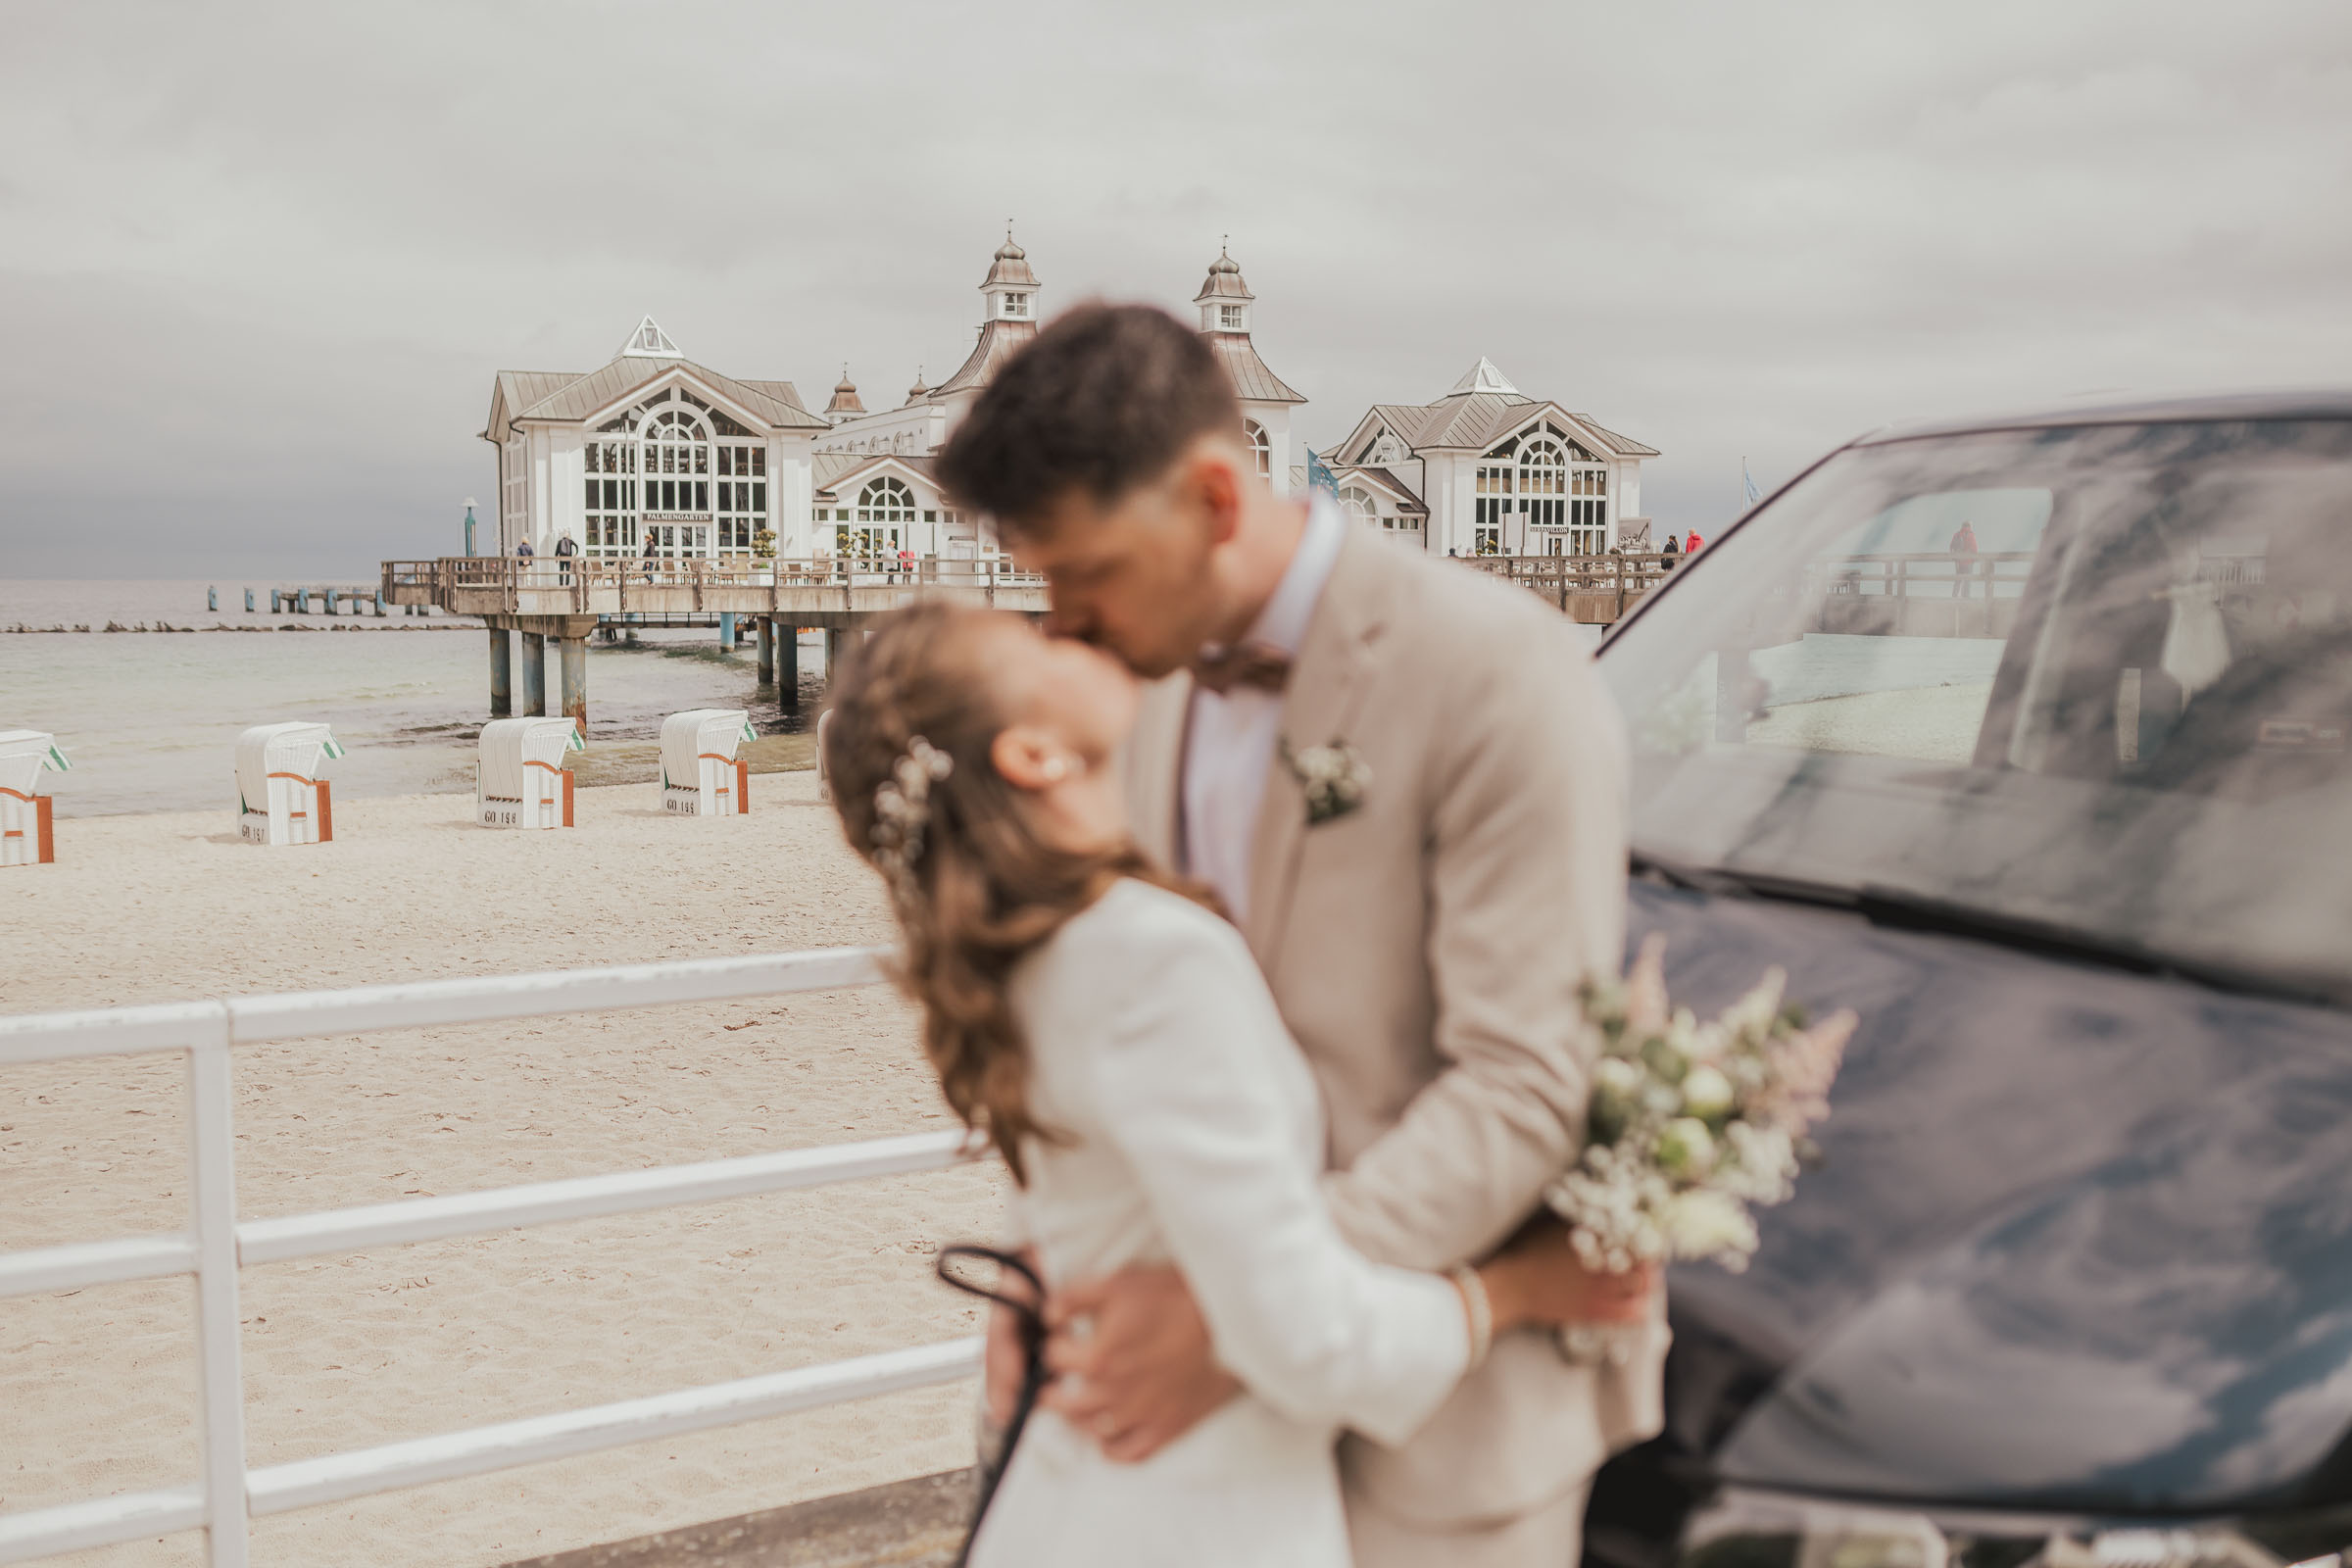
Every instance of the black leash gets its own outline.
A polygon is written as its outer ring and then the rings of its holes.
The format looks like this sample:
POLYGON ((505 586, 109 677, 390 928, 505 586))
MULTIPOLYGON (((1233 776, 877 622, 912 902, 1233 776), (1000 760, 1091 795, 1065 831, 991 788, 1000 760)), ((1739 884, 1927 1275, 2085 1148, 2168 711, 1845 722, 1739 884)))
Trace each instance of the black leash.
POLYGON ((941 1247, 935 1270, 949 1286, 1004 1306, 1014 1314, 1024 1353, 1024 1368, 1018 1396, 993 1465, 981 1466, 975 1510, 963 1544, 955 1560, 956 1568, 964 1568, 977 1534, 1046 1380, 1045 1349, 1047 1331, 1040 1307, 1046 1293, 1041 1279, 1023 1258, 992 1249, 969 1244, 954 1244, 941 1247), (959 1260, 987 1261, 1027 1281, 1033 1295, 1026 1300, 958 1275, 951 1265, 959 1260))

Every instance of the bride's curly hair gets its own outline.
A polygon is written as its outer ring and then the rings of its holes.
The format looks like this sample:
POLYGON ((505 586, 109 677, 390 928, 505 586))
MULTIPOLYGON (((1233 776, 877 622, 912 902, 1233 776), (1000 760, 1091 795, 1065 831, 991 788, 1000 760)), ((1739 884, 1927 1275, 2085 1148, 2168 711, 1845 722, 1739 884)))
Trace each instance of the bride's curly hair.
POLYGON ((885 874, 905 943, 893 976, 923 1010, 923 1045, 949 1103, 968 1127, 984 1132, 1024 1186, 1023 1140, 1059 1141, 1030 1110, 1027 1044, 1007 995, 1013 967, 1122 877, 1133 877, 1207 901, 1201 891, 1167 874, 1131 844, 1097 855, 1072 854, 1040 839, 1019 791, 997 771, 990 749, 1006 722, 989 683, 983 642, 996 612, 927 600, 881 616, 836 677, 823 747, 833 800, 850 845, 885 874))

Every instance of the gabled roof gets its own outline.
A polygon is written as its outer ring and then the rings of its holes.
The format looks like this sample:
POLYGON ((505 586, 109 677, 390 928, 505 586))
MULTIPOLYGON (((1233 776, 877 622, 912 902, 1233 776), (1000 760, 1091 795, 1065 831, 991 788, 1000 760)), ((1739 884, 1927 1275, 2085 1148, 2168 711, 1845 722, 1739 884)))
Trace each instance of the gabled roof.
MULTIPOLYGON (((625 403, 636 393, 673 371, 681 371, 754 419, 783 429, 823 429, 829 426, 800 406, 796 395, 789 399, 759 384, 737 381, 688 360, 623 356, 595 371, 566 377, 538 372, 500 372, 498 397, 505 399, 504 421, 584 422, 625 403), (525 392, 539 394, 527 402, 518 401, 525 392)), ((503 422, 494 400, 493 431, 503 422)), ((764 383, 766 387, 791 391, 787 383, 764 383)))
POLYGON ((1426 515, 1428 509, 1410 488, 1388 468, 1379 466, 1333 465, 1335 482, 1343 486, 1353 480, 1363 480, 1388 493, 1399 512, 1426 515))
POLYGON ((1572 416, 1587 430, 1596 436, 1618 456, 1655 457, 1661 455, 1657 449, 1599 426, 1588 415, 1577 414, 1572 416))
POLYGON ((740 384, 777 399, 793 408, 807 412, 806 405, 800 397, 794 384, 788 381, 744 379, 740 384))
POLYGON ((983 388, 992 380, 1004 362, 1035 336, 1038 330, 1035 321, 992 318, 983 325, 976 345, 961 367, 944 382, 929 390, 934 398, 957 392, 983 388))
POLYGON ((936 492, 939 488, 931 455, 823 453, 813 457, 814 496, 837 503, 845 493, 858 489, 881 471, 895 466, 903 477, 918 481, 936 492))
POLYGON ((1540 418, 1550 418, 1601 457, 1656 457, 1659 451, 1599 426, 1554 403, 1532 400, 1515 393, 1454 393, 1426 406, 1375 405, 1335 450, 1345 452, 1365 448, 1374 422, 1384 425, 1413 450, 1486 450, 1540 418))
POLYGON ((1307 400, 1275 375, 1258 355, 1250 336, 1243 333, 1210 332, 1202 335, 1223 364, 1233 383, 1237 397, 1243 401, 1304 404, 1307 400))

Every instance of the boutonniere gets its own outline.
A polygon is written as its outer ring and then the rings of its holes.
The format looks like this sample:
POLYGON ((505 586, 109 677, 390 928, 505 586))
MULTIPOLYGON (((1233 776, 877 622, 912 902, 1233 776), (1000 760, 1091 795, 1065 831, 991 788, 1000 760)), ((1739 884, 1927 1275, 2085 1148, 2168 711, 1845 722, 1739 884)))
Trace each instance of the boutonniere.
POLYGON ((1282 759, 1302 787, 1309 827, 1348 814, 1360 806, 1372 780, 1370 768, 1351 745, 1338 738, 1326 746, 1294 750, 1286 738, 1280 745, 1282 759))

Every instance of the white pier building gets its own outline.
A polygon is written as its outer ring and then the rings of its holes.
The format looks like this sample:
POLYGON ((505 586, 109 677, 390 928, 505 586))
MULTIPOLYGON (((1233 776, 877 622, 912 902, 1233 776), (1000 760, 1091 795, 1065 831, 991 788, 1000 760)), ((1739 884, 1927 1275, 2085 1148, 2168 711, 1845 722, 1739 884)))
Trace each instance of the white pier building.
MULTIPOLYGON (((869 411, 846 367, 823 413, 810 413, 790 381, 734 378, 688 359, 649 316, 604 368, 590 372, 499 371, 483 437, 498 451, 498 553, 513 557, 525 540, 544 559, 567 538, 584 559, 735 562, 827 558, 982 560, 996 553, 981 523, 939 490, 932 460, 1004 362, 1037 333, 1044 289, 1023 249, 1007 235, 979 288, 984 304, 975 343, 955 372, 931 386, 918 371, 900 406, 869 411)), ((1599 555, 1619 543, 1646 547, 1647 519, 1640 515, 1640 465, 1658 452, 1551 402, 1525 397, 1484 357, 1447 395, 1429 405, 1375 405, 1326 457, 1347 510, 1434 553, 1462 555, 1599 555)), ((1308 455, 1293 421, 1307 400, 1269 368, 1253 343, 1254 297, 1230 254, 1220 251, 1194 299, 1201 331, 1231 375, 1259 469, 1280 494, 1306 484, 1308 455)))

